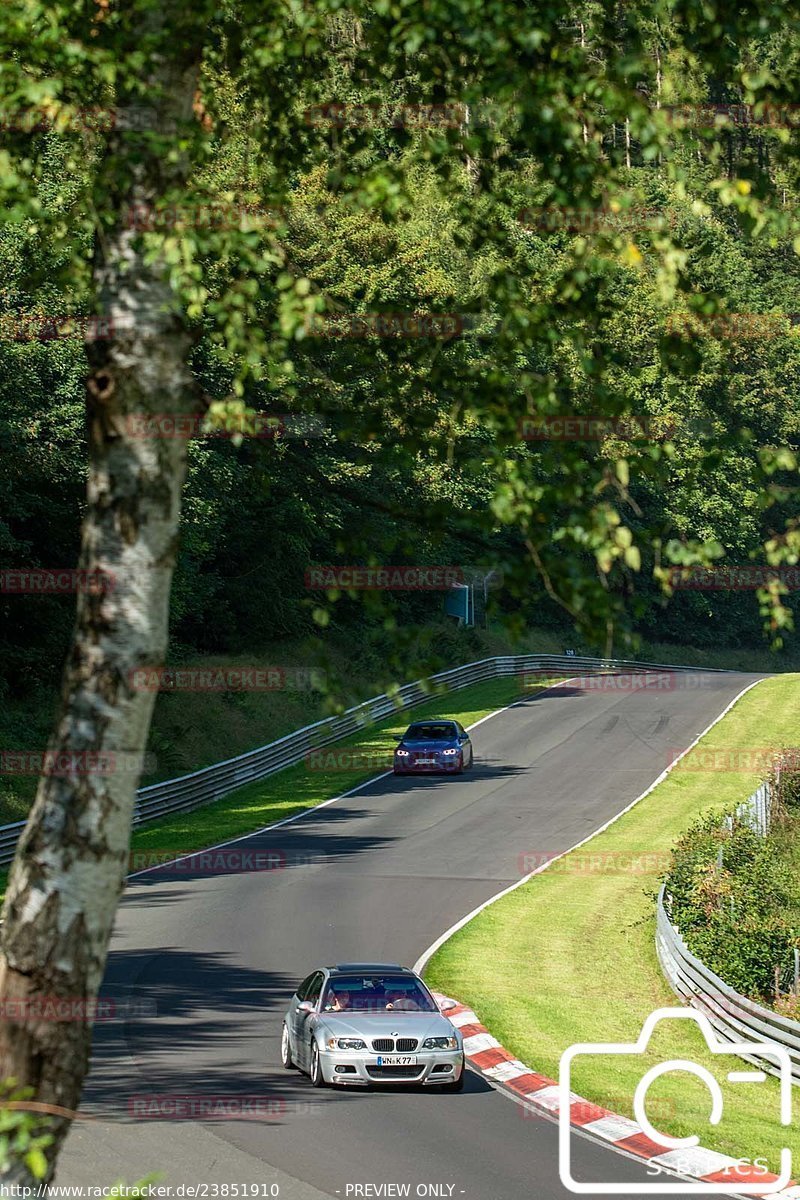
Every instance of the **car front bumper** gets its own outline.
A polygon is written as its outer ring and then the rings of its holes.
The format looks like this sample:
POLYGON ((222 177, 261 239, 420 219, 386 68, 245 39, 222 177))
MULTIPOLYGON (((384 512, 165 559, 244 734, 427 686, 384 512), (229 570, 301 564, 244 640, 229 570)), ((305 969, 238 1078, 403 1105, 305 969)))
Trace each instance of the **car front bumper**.
POLYGON ((416 1052, 417 1064, 406 1068, 377 1068, 378 1055, 373 1051, 320 1050, 320 1060, 323 1076, 327 1083, 345 1086, 366 1086, 378 1084, 433 1086, 456 1082, 464 1071, 464 1053, 459 1049, 450 1051, 444 1050, 420 1051, 416 1052))
POLYGON ((461 769, 462 761, 460 756, 441 756, 432 763, 422 763, 394 758, 394 774, 426 774, 448 772, 446 773, 457 772, 461 769))

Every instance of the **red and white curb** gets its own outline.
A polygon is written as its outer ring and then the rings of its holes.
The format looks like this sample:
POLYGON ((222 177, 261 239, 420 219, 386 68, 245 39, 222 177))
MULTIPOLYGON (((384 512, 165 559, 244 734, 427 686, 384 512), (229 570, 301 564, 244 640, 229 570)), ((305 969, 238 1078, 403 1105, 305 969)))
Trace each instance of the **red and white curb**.
MULTIPOLYGON (((608 1143, 611 1148, 636 1156, 654 1165, 704 1183, 730 1184, 732 1196, 738 1187, 766 1188, 780 1177, 747 1165, 741 1160, 698 1146, 687 1149, 672 1150, 653 1141, 636 1122, 571 1093, 570 1124, 583 1132, 608 1143), (735 1183, 731 1179, 732 1168, 736 1168, 735 1183)), ((438 1004, 446 1002, 455 1006, 446 1010, 445 1015, 462 1033, 466 1058, 473 1069, 490 1081, 503 1085, 527 1104, 555 1117, 559 1116, 559 1087, 557 1082, 535 1071, 508 1052, 479 1020, 474 1011, 449 997, 433 992, 438 1004)), ((768 1193, 786 1200, 800 1200, 800 1186, 793 1184, 780 1191, 768 1193)))

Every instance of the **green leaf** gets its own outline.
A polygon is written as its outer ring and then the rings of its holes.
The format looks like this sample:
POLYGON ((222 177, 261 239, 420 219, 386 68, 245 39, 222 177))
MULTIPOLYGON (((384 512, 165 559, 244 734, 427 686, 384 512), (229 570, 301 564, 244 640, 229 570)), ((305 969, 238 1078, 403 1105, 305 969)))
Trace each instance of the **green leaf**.
POLYGON ((48 1165, 46 1157, 41 1149, 37 1148, 33 1148, 26 1153, 25 1158, 26 1164, 36 1179, 43 1179, 47 1173, 48 1165))

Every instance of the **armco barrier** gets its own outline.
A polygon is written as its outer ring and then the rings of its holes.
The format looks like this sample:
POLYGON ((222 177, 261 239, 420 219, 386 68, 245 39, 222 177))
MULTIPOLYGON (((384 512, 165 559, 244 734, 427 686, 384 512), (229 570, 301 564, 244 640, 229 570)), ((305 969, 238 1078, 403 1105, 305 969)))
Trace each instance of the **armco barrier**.
MULTIPOLYGON (((753 1041, 778 1043, 788 1050, 792 1063, 792 1083, 800 1085, 800 1022, 782 1016, 739 994, 693 955, 670 920, 665 905, 669 895, 662 886, 657 903, 656 949, 662 969, 672 989, 684 1001, 705 1014, 722 1042, 753 1041)), ((741 1057, 772 1074, 779 1074, 775 1063, 756 1054, 741 1057)))
POLYGON ((736 808, 736 817, 762 837, 766 837, 769 831, 772 814, 772 793, 769 781, 764 781, 749 797, 736 808))
POLYGON ((26 823, 25 821, 22 821, 4 826, 0 826, 0 865, 4 865, 8 863, 12 860, 15 850, 17 841, 26 823))
MULTIPOLYGON (((340 716, 316 722, 266 745, 187 775, 145 787, 138 792, 134 814, 135 826, 175 812, 190 810, 224 797, 242 786, 302 761, 308 752, 330 745, 357 732, 372 723, 429 699, 431 694, 423 689, 421 680, 402 686, 394 695, 383 694, 353 707, 340 716)), ((520 655, 488 658, 445 671, 431 677, 429 684, 456 690, 477 682, 536 671, 570 675, 620 669, 626 672, 688 672, 723 674, 728 673, 712 669, 563 655, 520 655)), ((16 842, 24 822, 0 827, 0 867, 12 860, 16 842)))

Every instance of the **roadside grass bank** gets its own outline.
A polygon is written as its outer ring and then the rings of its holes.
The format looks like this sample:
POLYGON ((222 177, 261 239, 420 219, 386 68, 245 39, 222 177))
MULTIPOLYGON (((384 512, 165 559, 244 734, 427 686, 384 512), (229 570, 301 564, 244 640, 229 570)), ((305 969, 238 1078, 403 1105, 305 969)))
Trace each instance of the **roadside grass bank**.
MULTIPOLYGON (((353 637, 338 629, 310 639, 279 640, 272 644, 238 653, 206 655, 181 647, 172 648, 167 666, 200 670, 224 666, 245 669, 288 668, 286 687, 269 692, 161 692, 157 698, 147 747, 155 766, 142 784, 153 783, 190 772, 261 745, 330 714, 325 696, 313 686, 296 686, 292 669, 324 671, 346 685, 346 706, 385 691, 386 673, 380 638, 366 639, 354 654, 353 637)), ((422 665, 425 646, 434 645, 443 669, 494 655, 530 653, 563 653, 567 647, 590 656, 598 654, 568 631, 530 626, 516 642, 496 623, 485 629, 456 629, 452 623, 431 622, 418 628, 400 684, 429 673, 422 665)), ((668 664, 770 672, 800 669, 800 648, 774 654, 767 649, 729 648, 703 649, 679 644, 642 642, 637 651, 615 646, 614 657, 668 664)), ((4 696, 0 709, 0 749, 43 751, 52 732, 59 692, 57 684, 20 697, 4 696)), ((0 776, 0 825, 24 819, 35 795, 37 781, 34 776, 0 776)))
MULTIPOLYGON (((163 691, 157 697, 148 742, 154 768, 142 781, 143 786, 185 774, 267 743, 330 714, 329 699, 313 685, 298 686, 295 670, 326 672, 331 681, 345 682, 345 707, 385 691, 386 669, 379 638, 360 642, 354 654, 354 639, 338 629, 312 640, 280 640, 271 645, 233 654, 203 655, 177 646, 171 651, 167 666, 204 670, 222 667, 267 669, 272 666, 288 668, 285 688, 263 691, 163 691)), ((592 657, 597 651, 585 646, 570 633, 550 628, 531 627, 514 643, 499 624, 485 629, 457 629, 451 623, 431 622, 418 628, 400 684, 429 673, 422 665, 425 646, 432 643, 444 669, 495 655, 533 653, 562 654, 568 647, 592 657)), ((800 650, 774 654, 766 649, 701 649, 691 646, 643 642, 637 651, 616 647, 614 653, 619 658, 669 664, 768 672, 800 669, 800 650)), ((20 697, 5 696, 0 707, 0 749, 43 752, 52 731, 58 700, 58 685, 20 697)), ((0 825, 24 819, 34 799, 37 781, 34 775, 0 775, 0 825)))
POLYGON ((723 669, 749 673, 787 673, 800 671, 800 650, 793 645, 780 651, 773 651, 766 647, 702 647, 653 641, 642 643, 636 653, 620 653, 615 657, 667 664, 723 669))
MULTIPOLYGON (((655 896, 674 841, 702 812, 722 810, 747 797, 761 781, 759 773, 731 770, 681 770, 679 764, 657 788, 605 830, 481 913, 437 952, 425 971, 428 984, 470 1006, 503 1046, 535 1070, 557 1079, 561 1053, 576 1042, 634 1042, 647 1016, 657 1008, 679 1004, 662 976, 655 952, 655 896)), ((800 1162, 800 1134, 796 1124, 784 1130, 779 1124, 778 1083, 729 1084, 726 1072, 742 1067, 741 1060, 708 1054, 698 1031, 680 1022, 657 1028, 648 1055, 577 1059, 570 1086, 576 1093, 625 1116, 633 1117, 632 1095, 645 1070, 666 1058, 686 1058, 706 1066, 721 1083, 725 1103, 723 1121, 715 1128, 708 1123, 710 1099, 703 1082, 686 1074, 664 1076, 650 1088, 648 1112, 654 1126, 672 1136, 699 1135, 701 1145, 728 1155, 764 1159, 777 1171, 779 1148, 789 1145, 800 1162)), ((800 675, 785 675, 759 682, 701 741, 697 751, 737 751, 745 747, 790 746, 797 742, 800 723, 800 675)), ((709 761, 698 752, 694 762, 709 761)))
MULTIPOLYGON (((266 691, 163 691, 157 696, 147 748, 155 767, 142 780, 142 786, 186 774, 251 750, 332 714, 329 699, 308 677, 308 672, 323 672, 330 681, 346 681, 345 707, 384 693, 388 682, 380 644, 362 642, 338 632, 312 643, 300 640, 276 641, 273 645, 236 654, 198 655, 176 649, 167 664, 182 669, 208 670, 221 667, 264 670, 275 666, 287 668, 286 686, 266 691), (298 684, 297 672, 306 673, 307 687, 298 684)), ((411 651, 400 684, 405 684, 431 673, 424 668, 422 642, 434 641, 442 670, 496 655, 535 652, 561 653, 563 648, 555 635, 546 631, 533 631, 514 647, 499 629, 458 629, 452 624, 431 623, 418 629, 418 646, 411 651)), ((53 729, 59 688, 48 690, 41 689, 23 700, 6 697, 0 707, 0 749, 43 752, 53 729)), ((0 825, 25 819, 35 796, 37 778, 32 775, 0 775, 0 825)))
MULTIPOLYGON (((521 695, 519 678, 510 677, 490 680, 437 696, 411 709, 402 710, 322 750, 309 763, 303 762, 245 786, 217 801, 190 812, 174 814, 134 830, 131 841, 131 871, 136 870, 240 836, 293 815, 347 791, 391 767, 391 755, 395 744, 394 735, 402 733, 413 719, 451 717, 468 726, 511 703, 521 695)), ((8 876, 5 870, 0 877, 0 891, 4 896, 8 876)))

